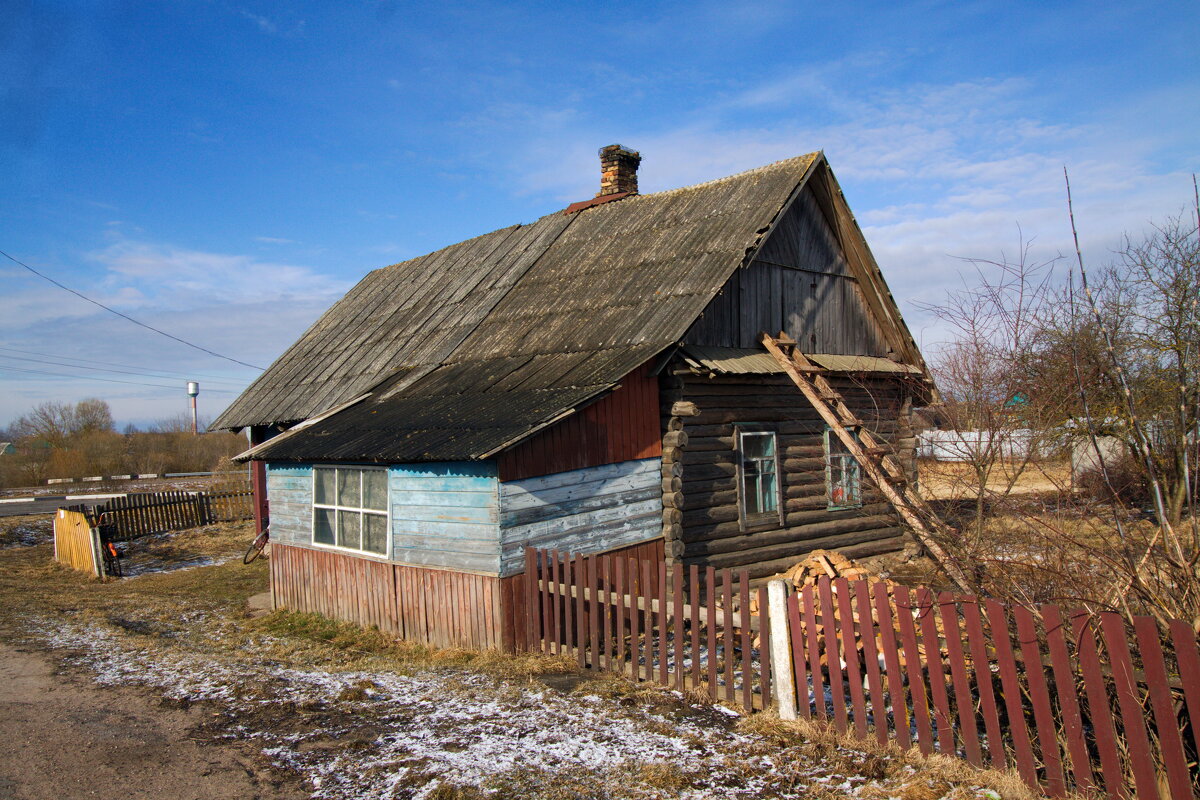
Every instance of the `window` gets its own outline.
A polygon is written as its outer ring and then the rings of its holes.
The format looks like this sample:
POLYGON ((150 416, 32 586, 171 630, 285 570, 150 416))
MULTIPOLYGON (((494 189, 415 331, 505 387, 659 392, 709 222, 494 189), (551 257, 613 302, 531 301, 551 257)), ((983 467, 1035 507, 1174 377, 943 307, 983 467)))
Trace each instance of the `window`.
POLYGON ((312 540, 315 544, 387 556, 388 552, 388 482, 386 469, 339 467, 315 467, 314 472, 314 494, 312 540))
POLYGON ((743 522, 759 522, 779 519, 779 495, 778 464, 775 432, 769 431, 746 430, 738 428, 736 434, 740 479, 741 511, 743 522))
MULTIPOLYGON (((827 427, 825 431, 826 469, 826 479, 828 495, 828 510, 836 510, 860 507, 862 503, 861 498, 861 480, 860 465, 833 429, 827 427)), ((852 434, 857 442, 858 433, 852 430, 852 434)))

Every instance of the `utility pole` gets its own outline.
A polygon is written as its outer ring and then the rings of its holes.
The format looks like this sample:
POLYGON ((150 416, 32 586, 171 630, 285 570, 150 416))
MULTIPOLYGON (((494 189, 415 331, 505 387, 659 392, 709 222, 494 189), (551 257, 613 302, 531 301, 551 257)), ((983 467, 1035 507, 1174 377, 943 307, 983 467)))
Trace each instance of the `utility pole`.
POLYGON ((192 420, 192 429, 193 435, 198 435, 197 397, 199 392, 198 382, 192 381, 187 382, 187 393, 190 399, 190 403, 192 420))

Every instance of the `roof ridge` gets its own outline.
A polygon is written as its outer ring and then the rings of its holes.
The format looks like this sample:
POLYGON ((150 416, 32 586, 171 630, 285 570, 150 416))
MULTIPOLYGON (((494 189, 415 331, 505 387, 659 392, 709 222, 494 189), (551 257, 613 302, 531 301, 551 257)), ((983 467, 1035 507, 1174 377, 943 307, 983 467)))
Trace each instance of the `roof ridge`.
POLYGON ((822 149, 789 158, 783 159, 736 173, 702 182, 646 194, 635 195, 627 199, 632 199, 658 197, 704 188, 723 183, 746 178, 751 175, 781 169, 787 166, 804 164, 805 168, 814 160, 823 155, 822 149))

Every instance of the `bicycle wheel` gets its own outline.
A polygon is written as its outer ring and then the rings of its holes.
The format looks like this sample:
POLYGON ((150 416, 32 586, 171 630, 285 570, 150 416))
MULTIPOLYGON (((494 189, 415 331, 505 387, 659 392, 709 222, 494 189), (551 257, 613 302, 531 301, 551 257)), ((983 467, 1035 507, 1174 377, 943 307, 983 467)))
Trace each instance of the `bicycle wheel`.
POLYGON ((269 543, 269 530, 264 530, 251 543, 243 557, 243 563, 248 565, 264 553, 265 549, 269 543))

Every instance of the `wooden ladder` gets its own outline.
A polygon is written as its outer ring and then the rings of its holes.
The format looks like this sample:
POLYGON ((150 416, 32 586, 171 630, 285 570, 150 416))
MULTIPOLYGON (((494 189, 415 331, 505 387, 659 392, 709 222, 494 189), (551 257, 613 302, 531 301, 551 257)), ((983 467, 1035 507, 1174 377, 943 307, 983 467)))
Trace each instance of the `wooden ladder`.
POLYGON ((938 541, 958 536, 958 532, 943 522, 922 498, 887 445, 880 441, 865 428, 845 403, 841 395, 822 374, 824 370, 810 361, 782 334, 778 338, 762 333, 760 340, 867 474, 897 511, 929 553, 933 556, 960 590, 971 592, 965 575, 938 541), (851 429, 858 429, 857 438, 851 429))

